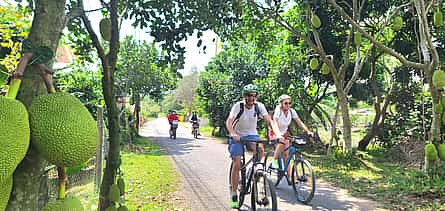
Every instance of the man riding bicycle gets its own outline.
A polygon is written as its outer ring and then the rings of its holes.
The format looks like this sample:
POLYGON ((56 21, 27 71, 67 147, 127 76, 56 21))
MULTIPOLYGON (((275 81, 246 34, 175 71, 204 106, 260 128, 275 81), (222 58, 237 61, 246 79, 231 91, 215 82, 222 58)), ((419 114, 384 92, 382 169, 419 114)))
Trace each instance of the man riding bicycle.
MULTIPOLYGON (((241 157, 244 151, 243 146, 240 142, 240 139, 259 140, 257 129, 257 119, 262 118, 280 137, 281 135, 278 129, 272 123, 272 121, 265 107, 262 103, 256 101, 259 93, 259 88, 253 84, 249 84, 243 87, 242 94, 245 100, 235 103, 232 107, 230 113, 226 121, 226 126, 229 133, 229 148, 230 156, 233 161, 233 166, 231 174, 231 199, 230 208, 238 208, 238 200, 237 191, 239 180, 239 174, 241 166, 241 157)), ((259 145, 260 155, 260 160, 264 155, 264 148, 262 144, 259 145)), ((254 143, 248 143, 252 146, 251 149, 255 150, 254 143)))
POLYGON ((176 113, 175 111, 171 111, 170 115, 169 113, 167 117, 167 118, 170 125, 170 130, 172 130, 173 122, 175 120, 179 121, 179 117, 176 113))
MULTIPOLYGON (((312 138, 313 134, 301 120, 295 110, 291 108, 290 104, 291 102, 291 97, 288 95, 282 95, 277 99, 278 104, 274 112, 273 119, 273 125, 276 125, 280 132, 284 137, 280 138, 275 150, 272 162, 272 168, 278 168, 278 156, 283 152, 283 158, 285 160, 287 159, 288 153, 283 151, 285 149, 289 146, 290 142, 289 139, 289 135, 288 128, 292 120, 293 119, 302 130, 310 136, 311 136, 312 138)), ((273 131, 269 133, 269 139, 275 139, 273 131)), ((288 175, 291 175, 290 168, 287 168, 288 175)))

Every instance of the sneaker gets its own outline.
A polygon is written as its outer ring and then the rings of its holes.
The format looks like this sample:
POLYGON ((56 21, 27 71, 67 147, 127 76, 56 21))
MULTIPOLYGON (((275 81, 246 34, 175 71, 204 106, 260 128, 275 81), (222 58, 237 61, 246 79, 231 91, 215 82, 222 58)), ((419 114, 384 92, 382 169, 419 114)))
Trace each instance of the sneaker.
POLYGON ((232 199, 230 203, 230 207, 234 209, 237 209, 239 206, 238 202, 238 198, 237 195, 232 195, 232 199))
POLYGON ((230 203, 230 207, 233 209, 237 209, 238 207, 238 201, 231 201, 230 203))
POLYGON ((278 169, 279 168, 278 163, 278 161, 274 159, 273 159, 271 163, 272 165, 270 166, 274 169, 278 169))

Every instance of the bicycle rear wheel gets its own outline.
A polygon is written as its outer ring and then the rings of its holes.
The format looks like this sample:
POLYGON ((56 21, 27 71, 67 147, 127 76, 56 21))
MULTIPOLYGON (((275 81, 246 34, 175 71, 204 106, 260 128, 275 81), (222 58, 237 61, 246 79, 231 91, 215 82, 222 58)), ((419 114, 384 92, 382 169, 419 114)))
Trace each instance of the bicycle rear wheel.
POLYGON ((311 201, 314 195, 315 191, 315 175, 312 168, 310 164, 307 160, 303 160, 297 159, 292 168, 292 177, 291 179, 293 188, 297 198, 297 200, 305 204, 311 201))
POLYGON ((280 183, 281 179, 283 176, 279 169, 273 169, 272 167, 272 163, 274 152, 275 151, 269 151, 266 155, 264 159, 265 167, 265 171, 272 184, 274 184, 274 186, 276 186, 280 183))
POLYGON ((277 209, 277 199, 275 187, 268 178, 266 173, 262 170, 257 170, 254 175, 254 178, 252 183, 251 200, 251 209, 256 211, 257 207, 260 210, 267 210, 276 211, 277 209))
MULTIPOLYGON (((245 169, 241 169, 240 179, 238 185, 237 191, 238 199, 238 208, 240 208, 243 204, 246 192, 246 173, 245 169)), ((233 161, 232 161, 229 172, 229 177, 230 191, 232 186, 231 180, 233 164, 233 161)), ((243 163, 241 160, 241 165, 242 167, 243 163)))

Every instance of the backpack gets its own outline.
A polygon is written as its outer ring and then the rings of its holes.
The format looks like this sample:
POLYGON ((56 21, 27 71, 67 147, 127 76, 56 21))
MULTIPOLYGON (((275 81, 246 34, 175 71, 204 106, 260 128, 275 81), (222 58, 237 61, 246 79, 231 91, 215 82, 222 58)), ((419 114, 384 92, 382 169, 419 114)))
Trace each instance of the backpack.
MULTIPOLYGON (((240 105, 240 110, 236 116, 234 121, 233 123, 233 127, 238 123, 239 119, 243 113, 244 111, 244 102, 241 102, 240 105)), ((254 117, 257 117, 257 122, 259 118, 258 118, 260 114, 259 107, 257 103, 255 103, 254 106, 255 111, 254 113, 254 117)))

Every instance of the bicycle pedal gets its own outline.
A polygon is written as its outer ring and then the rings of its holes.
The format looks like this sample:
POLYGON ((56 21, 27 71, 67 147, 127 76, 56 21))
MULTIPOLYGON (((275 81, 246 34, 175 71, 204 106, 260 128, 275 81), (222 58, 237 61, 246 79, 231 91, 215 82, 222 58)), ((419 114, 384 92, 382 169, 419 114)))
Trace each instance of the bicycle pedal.
POLYGON ((268 197, 267 199, 266 197, 262 199, 261 198, 260 202, 256 202, 259 204, 263 206, 267 206, 269 203, 268 197))

